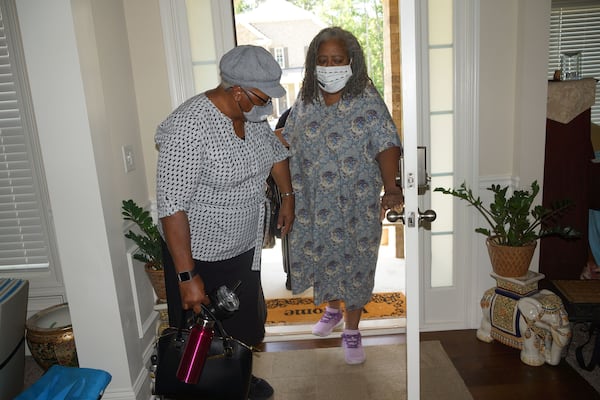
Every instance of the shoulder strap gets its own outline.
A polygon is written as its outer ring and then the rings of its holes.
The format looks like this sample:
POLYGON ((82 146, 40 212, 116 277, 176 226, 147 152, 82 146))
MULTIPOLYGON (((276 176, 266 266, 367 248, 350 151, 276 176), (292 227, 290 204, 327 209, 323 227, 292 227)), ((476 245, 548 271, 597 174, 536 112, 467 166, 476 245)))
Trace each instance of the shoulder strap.
POLYGON ((576 358, 578 363, 581 368, 588 371, 592 371, 596 366, 596 365, 600 365, 600 326, 596 326, 592 325, 590 328, 588 340, 583 344, 576 348, 576 358), (592 355, 588 364, 586 364, 584 359, 583 352, 583 348, 593 339, 594 333, 596 337, 593 344, 592 355))

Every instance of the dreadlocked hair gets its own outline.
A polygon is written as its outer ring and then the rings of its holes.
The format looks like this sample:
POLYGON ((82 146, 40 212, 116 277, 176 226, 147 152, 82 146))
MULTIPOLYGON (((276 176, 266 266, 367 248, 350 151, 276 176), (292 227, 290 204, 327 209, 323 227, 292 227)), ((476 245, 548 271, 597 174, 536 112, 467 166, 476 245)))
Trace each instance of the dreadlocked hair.
POLYGON ((356 37, 351 33, 339 27, 329 27, 323 29, 314 37, 309 46, 306 57, 305 64, 305 74, 302 85, 301 92, 301 99, 306 104, 318 101, 319 97, 319 89, 317 81, 316 72, 318 49, 322 43, 331 40, 337 40, 341 41, 345 48, 351 61, 352 75, 345 86, 342 92, 342 98, 349 98, 354 97, 362 93, 370 79, 368 75, 367 70, 364 53, 356 37))

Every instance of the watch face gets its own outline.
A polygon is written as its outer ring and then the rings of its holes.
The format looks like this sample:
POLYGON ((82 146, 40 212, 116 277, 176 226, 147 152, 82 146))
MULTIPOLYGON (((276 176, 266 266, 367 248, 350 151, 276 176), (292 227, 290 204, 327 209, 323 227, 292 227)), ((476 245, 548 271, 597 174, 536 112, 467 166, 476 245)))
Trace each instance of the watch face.
POLYGON ((178 280, 181 282, 187 281, 193 279, 191 278, 195 275, 193 271, 188 271, 184 272, 178 273, 178 280))

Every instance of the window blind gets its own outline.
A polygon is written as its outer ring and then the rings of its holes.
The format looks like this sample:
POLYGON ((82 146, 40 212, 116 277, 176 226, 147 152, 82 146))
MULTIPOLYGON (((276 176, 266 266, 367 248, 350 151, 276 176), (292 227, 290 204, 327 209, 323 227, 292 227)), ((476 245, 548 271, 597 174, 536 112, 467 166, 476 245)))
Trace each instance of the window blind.
MULTIPOLYGON (((581 0, 577 1, 553 0, 552 7, 550 25, 548 78, 551 79, 555 70, 560 69, 560 55, 565 52, 576 51, 581 51, 581 69, 582 77, 589 77, 600 78, 600 0, 581 0)), ((591 109, 591 121, 600 125, 600 92, 596 90, 596 103, 591 109)))
POLYGON ((36 164, 41 158, 36 151, 36 142, 34 134, 33 113, 27 97, 29 93, 25 73, 25 68, 17 37, 16 17, 9 1, 0 1, 0 271, 29 270, 49 267, 50 251, 47 226, 48 218, 44 211, 40 181, 45 183, 36 164))

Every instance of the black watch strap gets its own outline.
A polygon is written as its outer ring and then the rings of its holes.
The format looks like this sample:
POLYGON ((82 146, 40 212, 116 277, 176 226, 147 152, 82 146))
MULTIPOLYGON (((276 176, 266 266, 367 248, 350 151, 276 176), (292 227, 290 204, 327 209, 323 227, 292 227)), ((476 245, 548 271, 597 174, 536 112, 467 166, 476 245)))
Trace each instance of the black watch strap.
POLYGON ((197 273, 193 270, 189 271, 187 271, 178 273, 177 276, 179 282, 183 282, 191 280, 193 277, 197 275, 197 273))

